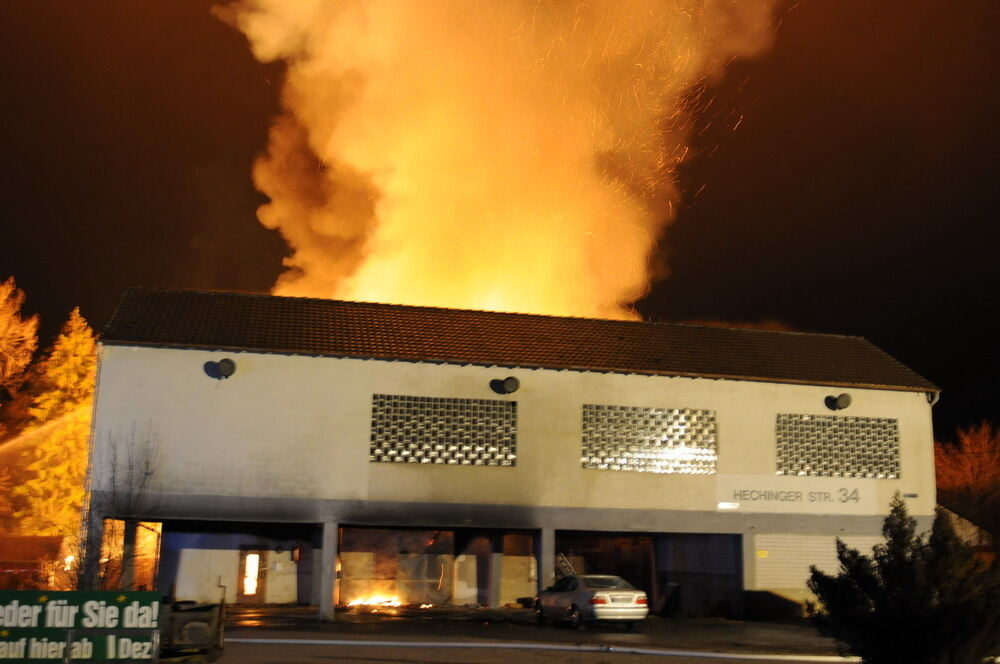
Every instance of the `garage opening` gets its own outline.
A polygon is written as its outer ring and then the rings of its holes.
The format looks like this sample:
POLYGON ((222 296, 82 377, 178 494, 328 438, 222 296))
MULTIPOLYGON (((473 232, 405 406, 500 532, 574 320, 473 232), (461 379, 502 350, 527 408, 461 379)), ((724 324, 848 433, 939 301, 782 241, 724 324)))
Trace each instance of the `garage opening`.
POLYGON ((234 522, 167 521, 163 525, 160 561, 157 588, 182 600, 255 604, 310 604, 317 595, 314 587, 319 574, 313 569, 318 562, 319 528, 312 524, 262 524, 234 522))
POLYGON ((742 610, 742 552, 740 535, 722 534, 659 533, 651 534, 557 531, 555 537, 557 554, 564 556, 577 572, 619 575, 648 594, 652 613, 667 615, 738 617, 742 610))
POLYGON ((519 599, 534 597, 537 584, 537 568, 534 552, 536 535, 529 531, 509 531, 474 529, 410 529, 349 526, 341 528, 338 569, 337 604, 343 606, 429 606, 455 605, 496 607, 516 604, 519 599))

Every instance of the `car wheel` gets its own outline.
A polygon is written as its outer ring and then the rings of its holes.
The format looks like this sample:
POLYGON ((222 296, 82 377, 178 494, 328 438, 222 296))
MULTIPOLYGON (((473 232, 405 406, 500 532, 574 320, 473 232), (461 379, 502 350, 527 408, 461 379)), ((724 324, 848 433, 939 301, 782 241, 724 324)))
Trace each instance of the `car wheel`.
POLYGON ((542 610, 542 605, 537 601, 534 606, 535 621, 539 625, 546 625, 547 619, 542 610))
POLYGON ((569 624, 571 628, 579 630, 583 629, 585 625, 581 614, 579 608, 574 605, 571 608, 569 614, 569 624))

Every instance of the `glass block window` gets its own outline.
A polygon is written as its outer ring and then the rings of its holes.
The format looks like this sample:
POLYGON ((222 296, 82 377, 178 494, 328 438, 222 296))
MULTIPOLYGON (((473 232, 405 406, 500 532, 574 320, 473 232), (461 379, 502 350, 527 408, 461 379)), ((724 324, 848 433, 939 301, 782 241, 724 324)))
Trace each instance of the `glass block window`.
POLYGON ((717 450, 717 425, 714 411, 694 409, 671 409, 597 405, 583 405, 582 421, 582 464, 584 469, 685 474, 712 474, 716 472, 717 450))
POLYGON ((850 417, 827 415, 778 414, 776 424, 777 446, 777 475, 895 479, 900 477, 900 446, 897 419, 850 417))
POLYGON ((516 402, 509 401, 451 398, 438 398, 382 394, 373 394, 370 453, 370 462, 407 463, 490 466, 516 466, 516 402))

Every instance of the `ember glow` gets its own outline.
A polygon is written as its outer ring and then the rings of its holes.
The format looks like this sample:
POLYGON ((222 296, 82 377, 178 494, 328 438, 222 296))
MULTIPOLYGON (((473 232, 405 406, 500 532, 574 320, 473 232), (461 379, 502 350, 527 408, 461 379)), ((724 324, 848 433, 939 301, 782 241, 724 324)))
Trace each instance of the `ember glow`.
POLYGON ((262 224, 280 231, 293 251, 274 290, 278 294, 566 315, 630 317, 628 306, 645 292, 651 279, 650 258, 679 198, 674 171, 687 155, 691 87, 720 73, 730 59, 759 52, 771 41, 771 0, 501 0, 473 2, 466 0, 245 0, 218 12, 247 34, 255 54, 262 61, 284 60, 288 67, 283 93, 284 112, 273 124, 267 153, 255 165, 254 182, 272 200, 258 211, 262 224))
POLYGON ((257 594, 258 579, 260 558, 259 554, 247 554, 245 561, 245 569, 243 581, 243 593, 248 596, 257 594))
POLYGON ((397 596, 391 596, 374 595, 355 599, 347 603, 347 607, 399 607, 403 604, 397 596))

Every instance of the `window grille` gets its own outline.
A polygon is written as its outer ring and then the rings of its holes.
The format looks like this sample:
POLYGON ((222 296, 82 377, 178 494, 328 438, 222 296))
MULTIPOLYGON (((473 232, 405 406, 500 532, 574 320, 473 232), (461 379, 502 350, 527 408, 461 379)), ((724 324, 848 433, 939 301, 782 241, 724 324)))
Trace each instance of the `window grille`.
POLYGON ((848 417, 828 415, 778 414, 776 424, 777 446, 777 475, 891 479, 900 478, 900 445, 897 419, 884 418, 848 417))
POLYGON ((373 462, 492 466, 516 466, 516 402, 510 401, 375 394, 372 401, 372 417, 369 461, 373 462))
POLYGON ((586 404, 582 408, 582 466, 587 469, 660 473, 691 474, 715 474, 717 459, 717 425, 714 411, 688 408, 680 409, 651 408, 586 404))

